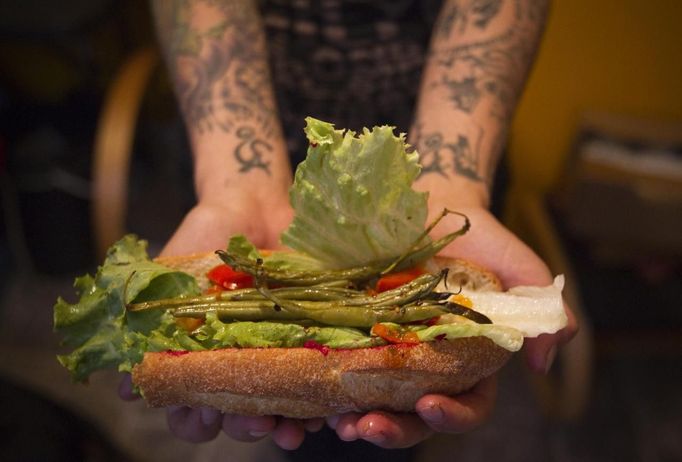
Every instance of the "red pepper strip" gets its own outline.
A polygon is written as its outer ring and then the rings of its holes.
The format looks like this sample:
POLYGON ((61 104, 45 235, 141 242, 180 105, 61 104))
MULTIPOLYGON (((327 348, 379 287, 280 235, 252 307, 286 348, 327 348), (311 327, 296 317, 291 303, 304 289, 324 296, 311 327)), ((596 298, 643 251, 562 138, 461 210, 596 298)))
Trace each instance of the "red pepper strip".
POLYGON ((219 286, 208 290, 212 292, 220 288, 228 290, 232 290, 244 288, 254 288, 254 280, 253 276, 247 273, 236 271, 226 264, 221 264, 211 269, 207 274, 208 279, 217 286, 219 286))
POLYGON ((425 273, 425 271, 418 267, 407 270, 388 274, 379 279, 375 287, 375 291, 379 293, 396 288, 408 283, 425 273))
POLYGON ((396 329, 392 329, 383 324, 375 324, 371 330, 371 334, 382 338, 390 343, 416 344, 420 343, 418 335, 414 332, 402 332, 396 329))

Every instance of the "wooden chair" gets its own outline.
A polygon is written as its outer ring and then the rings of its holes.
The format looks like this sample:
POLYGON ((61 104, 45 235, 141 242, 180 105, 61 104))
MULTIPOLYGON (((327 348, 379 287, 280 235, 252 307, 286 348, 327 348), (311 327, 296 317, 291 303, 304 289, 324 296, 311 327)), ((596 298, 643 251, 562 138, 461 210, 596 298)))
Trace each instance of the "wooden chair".
POLYGON ((98 261, 102 261, 109 246, 121 237, 126 231, 125 223, 127 207, 127 195, 130 161, 137 119, 145 90, 154 70, 159 62, 159 52, 152 46, 135 51, 124 63, 114 78, 107 92, 97 128, 93 156, 92 187, 92 214, 94 238, 98 261))
POLYGON ((593 330, 585 315, 576 276, 556 227, 548 211, 544 198, 539 194, 526 192, 516 196, 509 209, 513 211, 509 221, 510 227, 525 239, 530 246, 544 259, 553 274, 563 274, 567 277, 563 294, 566 301, 576 315, 580 328, 575 338, 560 350, 552 373, 545 377, 532 376, 531 380, 541 405, 548 416, 563 421, 575 421, 582 416, 587 406, 592 383, 594 356, 593 330))

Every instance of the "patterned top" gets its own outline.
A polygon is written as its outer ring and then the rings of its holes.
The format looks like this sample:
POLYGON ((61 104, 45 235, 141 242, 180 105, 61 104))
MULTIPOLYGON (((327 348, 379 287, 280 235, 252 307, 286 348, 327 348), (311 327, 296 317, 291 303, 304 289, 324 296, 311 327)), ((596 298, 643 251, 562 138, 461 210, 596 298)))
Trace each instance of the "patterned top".
MULTIPOLYGON (((442 0, 262 0, 262 10, 267 32, 272 74, 280 114, 291 153, 304 153, 305 141, 301 124, 304 117, 311 116, 335 123, 339 127, 359 130, 363 127, 384 124, 394 125, 401 131, 407 131, 410 126, 431 31, 442 0)), ((301 159, 291 159, 295 165, 301 159)))

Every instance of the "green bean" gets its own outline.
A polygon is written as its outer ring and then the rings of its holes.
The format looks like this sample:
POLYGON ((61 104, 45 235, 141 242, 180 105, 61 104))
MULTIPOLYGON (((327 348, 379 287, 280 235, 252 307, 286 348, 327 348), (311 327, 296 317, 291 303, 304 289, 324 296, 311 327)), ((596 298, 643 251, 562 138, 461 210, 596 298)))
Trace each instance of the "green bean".
POLYGON ((392 322, 401 324, 429 319, 446 313, 439 304, 414 304, 409 306, 398 307, 388 310, 380 310, 369 308, 360 308, 349 310, 344 307, 336 307, 313 313, 310 318, 320 323, 334 326, 367 328, 371 328, 374 324, 382 322, 392 322))
POLYGON ((248 289, 239 289, 220 292, 218 293, 193 297, 185 297, 181 296, 176 298, 162 299, 144 302, 132 304, 127 304, 127 311, 141 311, 155 309, 169 309, 175 307, 198 303, 218 302, 224 300, 230 300, 248 293, 255 293, 255 289, 250 288, 248 289))
POLYGON ((176 309, 172 314, 176 317, 204 318, 208 312, 214 312, 220 320, 252 321, 291 320, 302 319, 293 315, 287 311, 275 309, 275 303, 269 302, 259 302, 258 304, 246 305, 238 307, 232 306, 210 305, 193 305, 176 309))
POLYGON ((286 300, 273 293, 266 285, 263 269, 260 265, 256 277, 257 288, 261 294, 283 310, 287 311, 296 317, 310 319, 325 324, 350 327, 369 327, 378 322, 410 322, 414 320, 427 319, 444 313, 444 309, 436 304, 419 304, 405 305, 417 298, 419 294, 430 293, 447 272, 442 272, 437 275, 422 275, 431 277, 429 281, 426 277, 420 277, 420 284, 427 282, 430 287, 428 291, 424 292, 419 284, 415 284, 416 289, 398 295, 399 301, 403 304, 395 303, 391 304, 383 303, 379 306, 370 304, 356 304, 351 307, 347 301, 321 303, 286 300))
POLYGON ((454 302, 447 302, 442 305, 444 309, 451 313, 459 315, 467 318, 479 324, 492 324, 492 320, 483 314, 465 306, 458 304, 454 302))
POLYGON ((324 308, 309 308, 301 307, 300 311, 294 312, 283 309, 278 309, 274 302, 268 301, 251 302, 212 304, 198 304, 178 308, 172 313, 176 317, 204 318, 207 313, 212 312, 216 313, 219 319, 229 321, 313 321, 323 324, 349 327, 368 328, 379 322, 392 322, 401 324, 429 319, 447 313, 453 313, 467 318, 480 324, 490 324, 491 320, 479 312, 455 303, 449 302, 444 303, 435 301, 417 302, 400 307, 395 306, 388 309, 380 309, 369 307, 350 309, 336 305, 329 305, 324 308))
MULTIPOLYGON (((387 259, 370 263, 357 267, 342 269, 307 271, 297 271, 268 269, 265 275, 267 282, 298 286, 307 286, 323 284, 334 284, 340 281, 366 281, 387 273, 413 267, 433 256, 454 240, 455 238, 464 234, 470 229, 470 221, 466 215, 446 209, 439 215, 415 241, 408 251, 396 259, 387 259), (461 228, 435 241, 430 241, 419 248, 420 244, 443 218, 449 214, 455 214, 464 217, 465 223, 461 228)), ((248 273, 255 276, 262 264, 262 260, 255 261, 227 251, 219 250, 217 254, 224 262, 236 270, 248 273)))
MULTIPOLYGON (((370 279, 380 273, 382 266, 377 264, 363 266, 344 269, 313 271, 288 271, 269 269, 266 278, 269 283, 278 283, 287 285, 306 286, 318 285, 328 283, 334 283, 341 280, 361 281, 370 279)), ((254 275, 258 272, 259 261, 254 261, 226 251, 219 250, 215 252, 224 262, 236 270, 248 273, 254 275)))
MULTIPOLYGON (((196 304, 215 303, 226 301, 257 300, 265 300, 263 296, 254 288, 225 291, 214 294, 192 297, 181 297, 130 304, 126 308, 130 311, 140 311, 154 309, 170 309, 176 307, 196 304)), ((290 287, 273 289, 281 298, 314 301, 349 300, 361 297, 367 297, 367 293, 363 291, 333 287, 324 287, 311 286, 307 287, 290 287)))
POLYGON ((424 261, 432 257, 449 244, 457 237, 466 234, 470 228, 470 221, 466 215, 446 209, 444 209, 440 216, 429 225, 420 238, 417 239, 411 250, 400 257, 392 263, 381 272, 382 275, 387 274, 393 271, 399 271, 411 268, 424 261), (420 248, 415 248, 438 223, 443 218, 448 214, 455 214, 461 216, 465 219, 464 225, 458 230, 448 234, 437 240, 429 242, 420 248))
POLYGON ((392 307, 388 309, 378 309, 369 307, 350 309, 333 304, 323 308, 314 309, 301 307, 295 311, 282 309, 278 310, 274 302, 259 302, 258 304, 237 306, 230 304, 217 305, 213 304, 193 305, 176 309, 173 313, 175 317, 183 317, 204 318, 207 313, 214 312, 222 320, 246 321, 281 320, 311 320, 321 324, 343 327, 369 328, 379 322, 405 323, 423 320, 444 314, 448 311, 441 305, 436 303, 422 304, 413 304, 401 307, 392 307))
MULTIPOLYGON (((384 292, 378 296, 369 295, 365 292, 353 291, 352 297, 342 297, 333 290, 330 296, 326 291, 313 288, 299 288, 275 289, 268 291, 279 300, 294 301, 303 308, 309 310, 323 310, 332 307, 348 307, 353 310, 359 307, 366 307, 378 310, 386 310, 409 303, 430 294, 432 289, 436 286, 442 277, 443 273, 437 275, 422 275, 411 283, 396 289, 384 292)), ((255 289, 242 291, 234 297, 219 297, 215 296, 197 297, 190 299, 174 299, 162 300, 151 303, 133 305, 129 308, 133 311, 154 308, 174 309, 174 314, 205 310, 209 308, 221 309, 260 308, 273 308, 278 303, 267 298, 255 289)))
MULTIPOLYGON (((420 276, 408 283, 394 289, 389 290, 376 295, 368 295, 342 299, 337 304, 337 306, 354 307, 368 306, 374 308, 401 306, 425 297, 432 292, 447 273, 446 269, 439 273, 433 274, 428 273, 420 276)), ((315 307, 314 303, 304 303, 308 307, 315 307)), ((271 291, 276 296, 280 295, 274 291, 271 291)))
MULTIPOLYGON (((228 310, 251 309, 274 311, 276 306, 286 308, 293 306, 312 313, 332 309, 346 308, 349 312, 367 309, 377 311, 393 309, 429 295, 447 272, 443 272, 436 274, 423 274, 411 282, 398 288, 386 291, 376 296, 370 295, 365 292, 346 289, 313 287, 266 289, 243 289, 201 297, 169 299, 130 305, 129 310, 134 311, 153 309, 171 309, 176 316, 195 316, 199 313, 211 310, 228 310)), ((295 312, 298 317, 307 317, 302 311, 295 312)))

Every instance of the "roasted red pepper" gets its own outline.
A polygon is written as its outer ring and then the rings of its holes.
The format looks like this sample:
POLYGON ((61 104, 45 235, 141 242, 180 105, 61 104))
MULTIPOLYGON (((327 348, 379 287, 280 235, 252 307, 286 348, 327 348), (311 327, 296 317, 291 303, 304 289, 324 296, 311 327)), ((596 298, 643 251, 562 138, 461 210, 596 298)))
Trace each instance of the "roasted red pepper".
POLYGON ((403 344, 416 344, 420 343, 418 335, 414 332, 406 332, 396 329, 392 329, 383 324, 375 324, 371 330, 371 334, 378 336, 390 343, 403 344))
POLYGON ((213 268, 207 273, 207 277, 216 287, 208 291, 215 291, 216 289, 231 290, 254 287, 254 280, 253 276, 247 273, 236 271, 224 263, 213 268))
POLYGON ((408 270, 387 274, 379 279, 375 287, 375 291, 378 293, 393 289, 394 289, 410 282, 426 272, 420 268, 413 268, 408 270))

